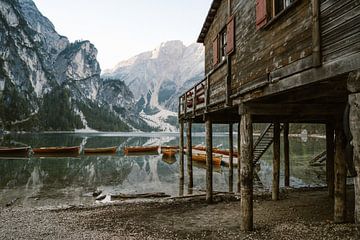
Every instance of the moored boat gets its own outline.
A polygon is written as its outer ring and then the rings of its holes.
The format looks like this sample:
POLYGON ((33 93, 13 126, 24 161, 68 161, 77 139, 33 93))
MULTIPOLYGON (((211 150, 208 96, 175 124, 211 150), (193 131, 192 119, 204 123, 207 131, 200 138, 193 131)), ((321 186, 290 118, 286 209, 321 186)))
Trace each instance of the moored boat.
POLYGON ((31 147, 0 147, 0 155, 3 156, 16 156, 27 157, 29 155, 31 147))
POLYGON ((117 147, 113 146, 115 147, 111 147, 95 148, 84 148, 84 154, 115 154, 117 150, 117 147))
POLYGON ((177 151, 177 149, 163 149, 162 152, 163 156, 170 157, 172 157, 176 155, 177 151))
MULTIPOLYGON (((194 161, 206 163, 206 154, 195 154, 192 156, 192 160, 194 161)), ((222 158, 218 157, 213 156, 212 158, 213 164, 214 165, 220 166, 221 164, 221 159, 222 158)))
POLYGON ((75 155, 80 153, 80 147, 78 146, 74 146, 70 147, 49 147, 33 148, 32 150, 34 154, 75 154, 75 155))
POLYGON ((135 146, 133 147, 126 147, 124 148, 124 152, 125 154, 138 153, 143 153, 154 152, 158 152, 159 148, 159 146, 135 146))

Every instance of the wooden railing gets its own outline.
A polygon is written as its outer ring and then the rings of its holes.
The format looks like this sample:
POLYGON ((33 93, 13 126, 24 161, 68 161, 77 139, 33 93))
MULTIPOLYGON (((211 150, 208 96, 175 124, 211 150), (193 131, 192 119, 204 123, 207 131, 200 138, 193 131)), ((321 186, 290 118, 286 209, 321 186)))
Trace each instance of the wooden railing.
POLYGON ((227 76, 227 66, 226 61, 224 61, 211 71, 207 75, 204 79, 196 84, 182 95, 179 98, 179 117, 188 115, 189 114, 193 115, 197 110, 203 110, 218 104, 226 101, 226 96, 227 76))
POLYGON ((185 115, 188 113, 193 112, 193 113, 197 110, 201 109, 205 107, 207 84, 207 79, 203 79, 202 81, 198 83, 193 87, 180 96, 179 101, 179 115, 185 115))

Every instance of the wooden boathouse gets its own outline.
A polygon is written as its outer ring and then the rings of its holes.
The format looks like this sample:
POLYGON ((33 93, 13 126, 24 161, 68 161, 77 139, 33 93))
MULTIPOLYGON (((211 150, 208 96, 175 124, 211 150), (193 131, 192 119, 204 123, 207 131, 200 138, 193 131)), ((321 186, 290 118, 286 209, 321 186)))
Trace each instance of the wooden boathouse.
MULTIPOLYGON (((241 196, 241 230, 253 230, 253 175, 254 157, 258 153, 254 147, 253 132, 253 123, 269 123, 273 132, 273 162, 272 199, 276 201, 279 197, 280 147, 280 127, 284 127, 285 159, 285 185, 289 185, 288 123, 315 123, 326 124, 327 152, 327 182, 330 196, 334 198, 334 222, 339 223, 345 222, 346 212, 346 185, 347 173, 353 177, 355 189, 355 221, 360 222, 360 57, 360 0, 213 0, 198 40, 205 45, 205 78, 183 94, 179 99, 180 147, 182 153, 184 148, 184 130, 186 129, 189 187, 193 188, 191 127, 193 123, 205 123, 207 160, 206 197, 209 204, 212 200, 212 124, 229 124, 229 136, 232 156, 232 128, 234 123, 239 123, 239 170, 238 190, 241 196)), ((184 156, 180 154, 180 180, 184 181, 184 156)), ((234 168, 230 162, 230 178, 234 168)))

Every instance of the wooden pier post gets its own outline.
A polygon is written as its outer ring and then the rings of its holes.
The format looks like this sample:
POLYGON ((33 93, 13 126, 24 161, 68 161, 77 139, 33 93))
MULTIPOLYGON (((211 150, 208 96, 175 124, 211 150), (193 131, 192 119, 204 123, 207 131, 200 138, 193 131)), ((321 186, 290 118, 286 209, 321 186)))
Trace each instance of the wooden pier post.
POLYGON ((188 122, 187 131, 187 165, 189 178, 188 187, 188 193, 191 194, 192 194, 193 184, 193 174, 192 155, 192 122, 190 121, 188 122))
POLYGON ((180 180, 184 181, 184 122, 182 121, 180 121, 179 128, 179 135, 180 133, 179 140, 179 160, 180 180))
POLYGON ((289 123, 284 123, 284 161, 284 185, 285 187, 289 187, 290 185, 290 172, 289 147, 289 123))
POLYGON ((251 114, 246 113, 241 116, 240 132, 241 132, 240 154, 241 164, 241 219, 241 230, 245 231, 249 231, 253 230, 253 140, 252 121, 251 114))
POLYGON ((279 191, 280 177, 279 179, 280 173, 280 123, 275 123, 274 126, 274 133, 273 152, 273 166, 272 191, 272 200, 276 201, 277 200, 279 199, 279 191))
POLYGON ((354 165, 357 175, 354 179, 355 201, 355 207, 354 216, 355 222, 359 227, 360 223, 360 123, 359 125, 360 119, 360 69, 354 72, 349 75, 347 86, 350 93, 348 99, 350 107, 349 112, 349 125, 352 137, 353 155, 353 161, 354 165))
POLYGON ((342 127, 342 123, 337 123, 335 129, 335 192, 334 197, 335 195, 334 204, 334 223, 344 223, 346 219, 346 175, 347 173, 345 157, 345 149, 346 145, 345 136, 342 127))
POLYGON ((335 179, 334 172, 334 128, 333 124, 327 122, 326 127, 326 174, 326 178, 328 190, 328 193, 330 197, 334 197, 334 183, 335 179))
POLYGON ((240 127, 241 123, 239 121, 238 128, 238 136, 237 141, 238 157, 237 174, 238 174, 237 187, 237 192, 240 193, 241 191, 241 173, 240 175, 241 169, 241 165, 240 156, 241 152, 240 151, 241 135, 241 131, 240 127))
POLYGON ((212 142, 212 122, 210 119, 206 119, 205 123, 206 139, 206 199, 207 203, 212 203, 213 197, 213 161, 212 157, 213 155, 212 150, 213 146, 212 142))
POLYGON ((233 125, 231 122, 229 125, 229 192, 233 192, 233 157, 234 153, 233 148, 233 125))

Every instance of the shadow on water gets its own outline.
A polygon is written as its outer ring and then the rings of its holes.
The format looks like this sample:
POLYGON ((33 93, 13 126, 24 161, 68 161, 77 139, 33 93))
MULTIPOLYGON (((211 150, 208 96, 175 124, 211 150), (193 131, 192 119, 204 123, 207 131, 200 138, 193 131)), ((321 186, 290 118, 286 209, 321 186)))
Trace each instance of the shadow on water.
MULTIPOLYGON (((87 147, 101 147, 118 146, 120 151, 114 155, 106 156, 93 155, 87 156, 81 155, 77 157, 45 157, 41 158, 33 157, 29 159, 8 159, 4 158, 0 160, 0 205, 4 205, 15 199, 20 199, 15 203, 25 206, 55 206, 65 204, 90 204, 95 202, 91 192, 100 188, 106 194, 164 192, 174 196, 187 194, 186 156, 185 160, 185 179, 183 183, 179 182, 179 170, 178 155, 174 158, 164 158, 160 155, 146 156, 125 156, 121 150, 126 146, 153 145, 178 145, 178 139, 176 135, 148 134, 144 136, 116 135, 76 134, 71 133, 53 134, 47 134, 30 134, 12 135, 8 142, 29 145, 33 147, 52 146, 73 146, 83 144, 87 147)), ((291 182, 292 186, 316 186, 324 184, 325 174, 323 167, 310 167, 307 162, 314 156, 325 149, 325 141, 321 139, 310 139, 306 144, 295 138, 291 138, 290 142, 291 182)), ((271 183, 271 168, 272 154, 270 148, 261 161, 256 187, 268 189, 271 183)), ((214 168, 213 186, 215 191, 228 191, 228 167, 214 168)), ((206 173, 203 166, 194 163, 194 191, 205 189, 205 181, 206 173)), ((214 147, 228 148, 227 135, 214 137, 214 147)), ((193 139, 193 144, 204 144, 205 136, 198 136, 193 139)), ((234 175, 234 189, 236 189, 237 172, 235 168, 234 175)))

